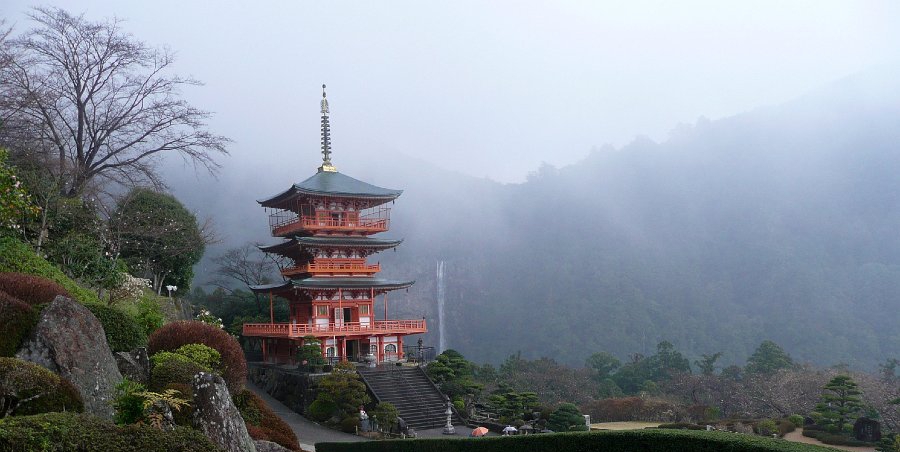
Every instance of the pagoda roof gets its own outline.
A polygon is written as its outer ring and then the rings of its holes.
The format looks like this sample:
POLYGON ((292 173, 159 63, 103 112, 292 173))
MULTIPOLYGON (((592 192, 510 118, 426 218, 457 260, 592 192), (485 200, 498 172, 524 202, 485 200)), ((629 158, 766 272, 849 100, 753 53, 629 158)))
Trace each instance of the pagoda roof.
POLYGON ((333 290, 342 289, 365 289, 372 288, 380 290, 394 290, 407 288, 413 285, 416 281, 400 281, 377 278, 363 277, 334 278, 328 277, 311 277, 303 279, 295 279, 278 283, 261 285, 251 285, 250 288, 255 293, 282 292, 292 288, 333 290))
POLYGON ((335 171, 320 171, 309 178, 292 186, 288 190, 257 202, 265 207, 276 207, 283 202, 302 195, 323 196, 340 196, 354 198, 363 198, 389 201, 399 197, 403 190, 386 189, 364 182, 335 171))
POLYGON ((349 248, 384 249, 394 248, 402 243, 403 239, 385 239, 366 237, 351 237, 341 236, 327 237, 305 236, 297 236, 277 244, 258 247, 261 251, 269 253, 279 253, 286 252, 297 246, 310 247, 349 248))

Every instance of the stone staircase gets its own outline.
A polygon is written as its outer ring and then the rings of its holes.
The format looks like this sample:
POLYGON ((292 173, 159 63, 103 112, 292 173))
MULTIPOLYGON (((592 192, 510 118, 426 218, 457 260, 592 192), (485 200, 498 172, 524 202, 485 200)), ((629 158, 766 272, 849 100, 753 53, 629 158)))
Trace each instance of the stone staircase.
MULTIPOLYGON (((443 427, 446 423, 446 400, 420 367, 415 367, 388 365, 383 365, 372 368, 366 367, 357 367, 358 371, 376 402, 388 402, 394 405, 403 419, 408 425, 420 430, 443 427)), ((464 424, 454 411, 451 422, 455 425, 464 424)))

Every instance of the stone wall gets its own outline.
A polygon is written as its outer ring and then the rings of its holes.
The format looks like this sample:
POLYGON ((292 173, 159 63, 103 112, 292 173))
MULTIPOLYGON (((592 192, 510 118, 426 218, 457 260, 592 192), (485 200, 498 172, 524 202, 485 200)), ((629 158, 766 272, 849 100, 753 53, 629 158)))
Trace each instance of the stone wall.
POLYGON ((294 369, 290 369, 277 365, 257 363, 248 363, 248 380, 253 384, 284 404, 297 413, 304 414, 309 406, 315 399, 317 395, 317 381, 326 374, 314 374, 302 373, 294 369))

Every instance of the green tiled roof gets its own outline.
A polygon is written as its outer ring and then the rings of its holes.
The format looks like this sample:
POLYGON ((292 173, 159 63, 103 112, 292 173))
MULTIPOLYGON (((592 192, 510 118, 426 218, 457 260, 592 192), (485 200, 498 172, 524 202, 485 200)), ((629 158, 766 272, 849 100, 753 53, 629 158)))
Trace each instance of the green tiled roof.
POLYGON ((362 289, 373 288, 379 290, 394 290, 408 288, 416 282, 414 281, 399 281, 376 278, 361 277, 355 278, 341 278, 312 277, 303 279, 296 279, 279 283, 271 284, 249 286, 253 292, 262 293, 273 292, 275 293, 284 291, 294 287, 309 289, 362 289))
POLYGON ((275 207, 282 202, 293 198, 298 195, 340 196, 375 199, 389 201, 399 197, 403 190, 389 189, 375 186, 337 172, 322 171, 299 183, 295 184, 287 190, 274 196, 258 201, 264 207, 275 207))

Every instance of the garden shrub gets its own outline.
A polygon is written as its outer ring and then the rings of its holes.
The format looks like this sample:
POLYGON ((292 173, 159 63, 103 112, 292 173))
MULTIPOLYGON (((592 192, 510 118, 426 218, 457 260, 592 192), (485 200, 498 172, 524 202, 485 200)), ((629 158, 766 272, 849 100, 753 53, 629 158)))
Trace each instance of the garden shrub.
POLYGON ((398 420, 399 414, 397 408, 391 403, 385 402, 378 403, 373 411, 373 414, 379 426, 382 431, 391 431, 398 420))
POLYGON ((34 363, 14 358, 2 357, 0 361, 0 407, 2 411, 0 417, 11 415, 25 415, 57 411, 83 411, 83 402, 76 388, 67 380, 47 369, 34 363))
POLYGON ((338 409, 337 404, 331 401, 323 400, 318 398, 312 402, 307 411, 308 416, 315 421, 320 422, 325 422, 335 414, 338 409))
POLYGON ((340 430, 346 433, 355 433, 360 425, 360 420, 358 415, 352 415, 348 416, 341 420, 340 425, 340 430))
POLYGON ((39 316, 38 312, 34 308, 0 290, 0 333, 0 356, 10 357, 14 355, 24 340, 36 324, 39 316))
POLYGON ((766 436, 770 436, 778 431, 778 426, 774 420, 769 419, 765 419, 760 421, 756 423, 755 428, 755 432, 760 435, 766 436))
POLYGON ((200 431, 178 426, 172 431, 163 431, 144 424, 118 426, 109 421, 87 414, 63 413, 48 413, 39 415, 8 418, 0 420, 0 451, 36 451, 59 452, 75 451, 84 452, 167 452, 172 451, 195 452, 204 452, 220 450, 200 431))
MULTIPOLYGON (((85 304, 101 302, 95 293, 80 286, 61 271, 56 266, 39 256, 32 250, 31 246, 12 237, 5 236, 0 238, 0 272, 15 272, 38 276, 51 280, 62 286, 71 297, 85 304)), ((30 301, 22 299, 26 302, 30 301)))
POLYGON ((663 429, 688 430, 705 430, 706 426, 693 423, 675 422, 677 423, 665 423, 661 424, 656 428, 663 429))
POLYGON ((175 350, 174 353, 187 357, 191 361, 209 369, 217 372, 221 370, 221 355, 217 350, 202 344, 187 344, 175 350))
POLYGON ((271 441, 296 452, 301 450, 297 439, 290 426, 274 413, 264 400, 249 390, 245 389, 232 397, 247 425, 248 432, 253 439, 271 441))
MULTIPOLYGON (((782 437, 788 433, 792 432, 796 429, 796 425, 789 419, 781 419, 777 421, 777 432, 779 437, 782 437)), ((802 417, 801 422, 802 424, 802 417)))
POLYGON ((820 430, 804 428, 803 433, 802 431, 803 436, 814 438, 826 444, 832 445, 849 446, 870 446, 873 444, 858 440, 855 438, 841 434, 820 430))
POLYGON ((548 422, 548 428, 556 432, 579 431, 583 431, 589 429, 585 424, 585 419, 575 404, 567 403, 562 403, 550 416, 548 422))
POLYGON ((795 414, 790 416, 787 419, 796 427, 802 427, 804 423, 804 419, 802 415, 795 414))
POLYGON ((141 346, 145 346, 147 342, 147 338, 142 327, 134 318, 123 312, 115 308, 104 305, 96 304, 86 306, 102 324, 110 348, 112 352, 125 351, 131 351, 141 346))
POLYGON ((46 304, 51 302, 59 295, 71 298, 67 290, 60 285, 53 281, 43 277, 28 274, 13 272, 0 273, 0 289, 10 295, 32 306, 42 304, 46 304))
POLYGON ((150 336, 148 344, 148 351, 151 355, 161 351, 174 351, 185 344, 202 344, 210 347, 221 353, 223 376, 231 393, 237 393, 243 389, 247 374, 247 367, 242 348, 236 340, 222 329, 201 322, 191 321, 179 321, 166 324, 157 330, 150 336))
MULTIPOLYGON (((168 385, 172 383, 185 384, 189 384, 195 375, 200 372, 208 372, 209 370, 181 355, 172 353, 164 355, 164 359, 157 359, 151 369, 150 388, 155 391, 160 391, 168 385)), ((153 358, 158 358, 155 354, 153 358)))
POLYGON ((145 295, 141 297, 137 304, 137 314, 135 317, 136 321, 140 324, 148 336, 165 324, 165 319, 161 307, 152 296, 145 295))
POLYGON ((114 417, 114 421, 120 425, 136 423, 143 418, 144 410, 143 404, 144 398, 136 394, 146 391, 146 387, 140 383, 124 378, 115 388, 113 406, 116 411, 114 417))
POLYGON ((521 435, 508 437, 411 439, 361 442, 322 442, 315 444, 318 452, 502 452, 518 450, 527 451, 600 451, 633 452, 658 451, 673 452, 822 452, 833 450, 817 446, 750 435, 738 435, 726 432, 644 429, 646 430, 618 431, 577 432, 567 434, 553 434, 521 435))

